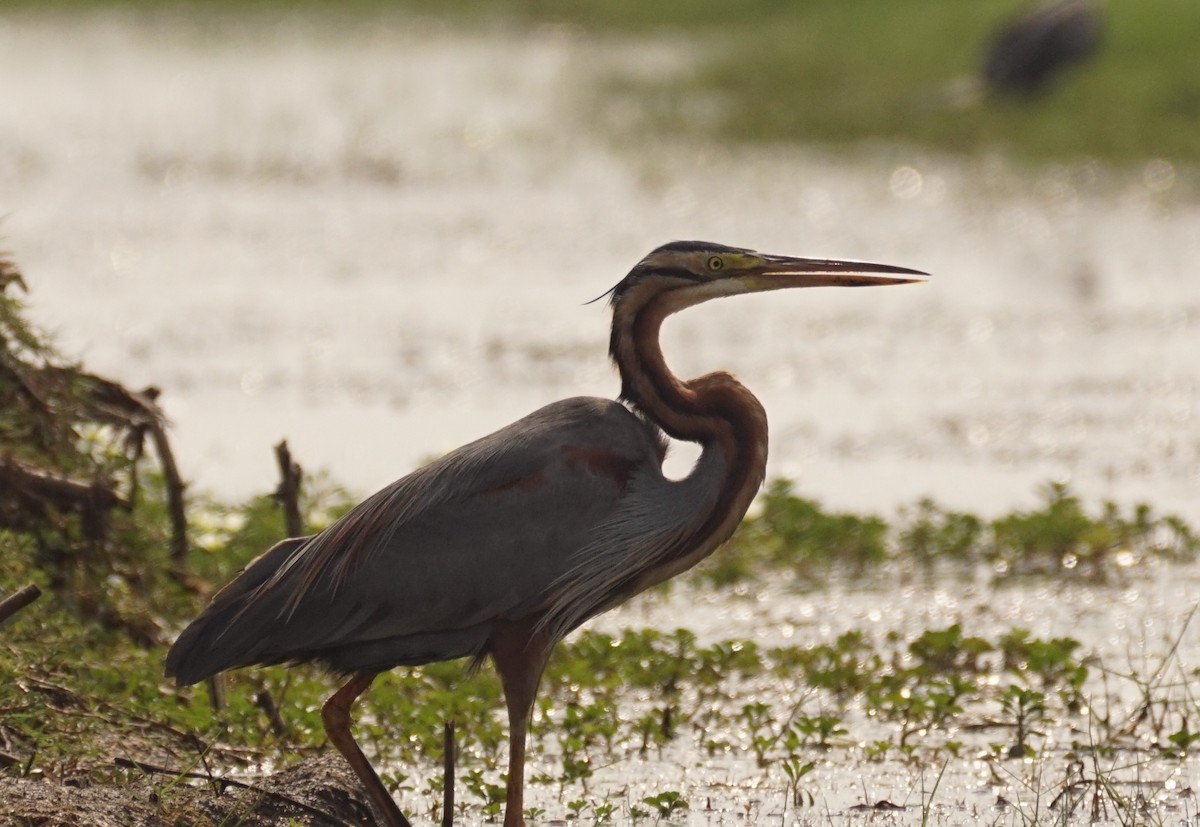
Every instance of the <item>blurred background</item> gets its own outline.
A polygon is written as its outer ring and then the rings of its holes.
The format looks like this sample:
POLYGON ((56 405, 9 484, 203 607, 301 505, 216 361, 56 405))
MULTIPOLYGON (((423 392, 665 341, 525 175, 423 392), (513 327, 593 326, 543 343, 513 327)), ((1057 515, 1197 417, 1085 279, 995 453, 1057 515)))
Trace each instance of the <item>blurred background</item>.
MULTIPOLYGON (((659 2, 358 0, 347 3, 9 3, 0 9, 0 238, 25 273, 33 315, 65 352, 131 387, 160 386, 183 473, 196 487, 230 499, 275 488, 274 442, 286 437, 296 458, 362 494, 555 398, 618 391, 605 355, 608 313, 589 304, 657 244, 692 237, 779 253, 879 260, 932 271, 932 283, 907 289, 772 294, 698 307, 667 325, 667 358, 681 375, 731 369, 762 398, 772 421, 771 475, 796 479, 798 491, 837 507, 885 511, 925 496, 988 515, 1030 503, 1043 482, 1065 482, 1086 499, 1143 500, 1200 520, 1200 173, 1200 6, 1192 0, 1070 1, 1046 8, 1014 0, 793 0, 659 2)), ((679 449, 671 467, 684 473, 691 454, 679 449)))

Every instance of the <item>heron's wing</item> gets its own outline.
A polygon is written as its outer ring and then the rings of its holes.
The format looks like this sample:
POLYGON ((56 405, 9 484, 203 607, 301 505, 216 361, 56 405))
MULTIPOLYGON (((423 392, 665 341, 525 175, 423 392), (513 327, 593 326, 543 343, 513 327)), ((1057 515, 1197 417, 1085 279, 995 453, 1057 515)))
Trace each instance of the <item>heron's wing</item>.
POLYGON ((545 605, 549 589, 572 564, 572 558, 618 508, 631 477, 660 472, 663 448, 655 432, 618 403, 596 399, 573 399, 551 405, 483 439, 455 451, 374 494, 331 527, 300 545, 272 549, 224 590, 178 640, 168 660, 168 671, 187 683, 224 668, 258 662, 317 659, 345 669, 421 662, 478 653, 497 619, 521 617, 545 605))

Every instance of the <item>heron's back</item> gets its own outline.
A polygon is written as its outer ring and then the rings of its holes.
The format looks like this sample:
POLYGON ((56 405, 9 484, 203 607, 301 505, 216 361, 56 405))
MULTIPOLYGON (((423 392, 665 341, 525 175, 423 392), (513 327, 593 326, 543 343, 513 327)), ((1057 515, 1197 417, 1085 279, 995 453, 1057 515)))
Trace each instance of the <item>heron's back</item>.
POLYGON ((564 575, 573 554, 592 540, 595 530, 614 512, 634 474, 660 473, 663 450, 659 434, 615 401, 581 398, 555 403, 491 435, 443 457, 376 493, 318 536, 282 541, 248 566, 179 637, 167 658, 166 673, 186 685, 235 666, 313 660, 340 672, 370 671, 483 654, 498 621, 522 618, 544 609, 550 587, 564 575))

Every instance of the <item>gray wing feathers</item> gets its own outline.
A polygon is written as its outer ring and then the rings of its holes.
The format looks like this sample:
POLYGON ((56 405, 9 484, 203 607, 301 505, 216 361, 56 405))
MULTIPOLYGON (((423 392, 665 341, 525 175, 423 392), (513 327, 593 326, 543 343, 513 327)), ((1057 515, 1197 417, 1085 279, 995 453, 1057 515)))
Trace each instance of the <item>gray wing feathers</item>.
POLYGON ((538 624, 549 632, 552 639, 560 639, 588 619, 615 606, 653 583, 638 582, 641 575, 676 556, 691 544, 691 540, 717 503, 724 459, 716 452, 705 452, 693 474, 679 481, 667 480, 659 473, 641 473, 634 477, 618 507, 592 534, 588 542, 572 556, 571 564, 559 577, 551 590, 551 603, 538 624))
POLYGON ((654 432, 622 406, 608 400, 576 399, 553 404, 506 428, 454 452, 383 489, 316 537, 279 544, 246 569, 181 636, 168 661, 168 673, 187 683, 226 668, 260 662, 317 659, 347 672, 477 654, 486 644, 496 619, 521 617, 547 604, 550 587, 562 578, 580 549, 590 545, 596 530, 615 514, 627 482, 571 459, 577 446, 620 458, 639 473, 660 473, 661 449, 654 432))

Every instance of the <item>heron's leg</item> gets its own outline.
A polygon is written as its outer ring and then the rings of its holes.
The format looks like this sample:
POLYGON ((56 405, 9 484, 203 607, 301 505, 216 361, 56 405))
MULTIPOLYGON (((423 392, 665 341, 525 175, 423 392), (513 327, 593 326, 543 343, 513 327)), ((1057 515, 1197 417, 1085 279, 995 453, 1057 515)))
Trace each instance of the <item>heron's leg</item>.
POLYGON ((325 702, 322 708, 322 717, 328 738, 346 760, 364 787, 377 815, 382 816, 385 827, 411 827, 410 823, 402 813, 352 736, 350 710, 356 700, 370 685, 378 673, 364 672, 356 675, 325 702))
POLYGON ((524 767, 527 728, 539 683, 551 648, 545 635, 534 631, 534 619, 501 624, 491 640, 491 653, 503 686, 510 724, 510 752, 507 782, 504 827, 524 827, 523 813, 524 767))

